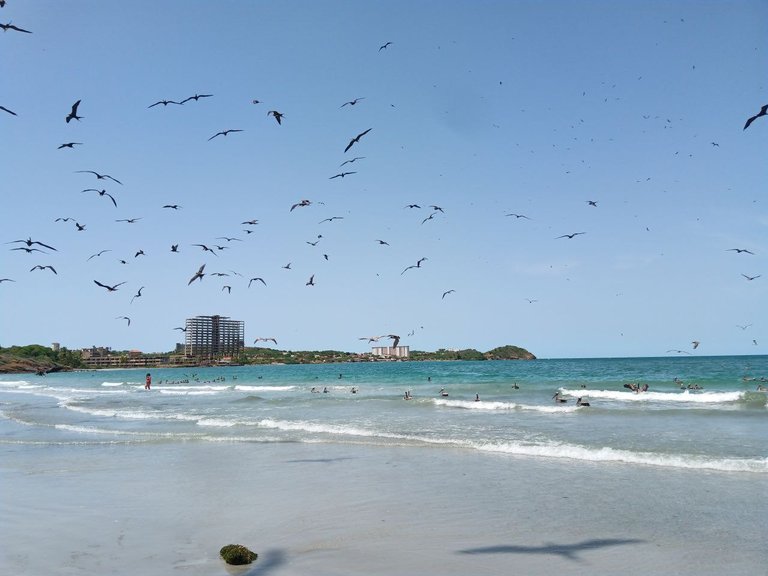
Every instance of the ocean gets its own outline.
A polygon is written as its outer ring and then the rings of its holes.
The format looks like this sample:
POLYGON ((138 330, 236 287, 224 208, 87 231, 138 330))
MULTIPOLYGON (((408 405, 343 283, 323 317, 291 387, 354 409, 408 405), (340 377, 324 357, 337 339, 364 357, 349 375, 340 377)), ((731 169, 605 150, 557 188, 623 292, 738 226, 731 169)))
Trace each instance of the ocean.
MULTIPOLYGON (((72 535, 62 528, 60 555, 37 560, 28 538, 47 530, 54 511, 65 505, 69 518, 102 533, 106 519, 89 516, 111 501, 129 506, 110 521, 126 523, 134 510, 144 510, 147 531, 186 559, 193 550, 202 557, 190 564, 178 558, 163 567, 160 552, 124 568, 150 574, 177 570, 192 574, 223 573, 214 546, 201 552, 203 543, 158 531, 151 518, 182 521, 196 509, 205 517, 189 519, 197 527, 217 512, 206 509, 196 489, 218 492, 224 483, 241 498, 257 489, 290 498, 281 505, 261 502, 261 512, 279 524, 285 513, 295 520, 284 527, 274 573, 353 573, 378 553, 382 516, 399 519, 400 529, 387 536, 395 543, 421 538, 416 526, 436 538, 420 548, 422 554, 470 528, 476 544, 455 551, 464 558, 493 558, 503 574, 502 554, 525 557, 530 573, 612 573, 706 573, 722 564, 706 556, 713 548, 736 547, 727 566, 731 574, 765 573, 765 549, 768 473, 768 403, 762 385, 768 386, 768 356, 710 357, 647 358, 464 362, 398 362, 151 369, 152 389, 144 390, 145 370, 108 370, 0 376, 0 473, 4 479, 0 538, 9 543, 0 566, 4 574, 69 573, 115 571, 89 557, 86 534, 72 535), (349 555, 328 553, 326 570, 315 547, 308 551, 296 536, 308 537, 303 514, 313 506, 304 501, 304 488, 318 482, 335 507, 322 513, 326 534, 344 530, 351 513, 366 537, 349 546, 349 555), (499 533, 499 525, 525 508, 529 524, 560 516, 551 507, 552 489, 562 498, 613 499, 619 519, 610 520, 610 539, 606 535, 606 517, 585 506, 580 517, 542 525, 522 543, 483 547, 499 533), (655 549, 658 568, 646 561, 634 572, 614 550, 649 543, 666 530, 669 555, 655 549), (475 494, 473 507, 445 518, 445 490, 454 502, 475 494), (394 502, 417 489, 424 507, 416 517, 394 502), (678 530, 697 531, 698 539, 682 552, 670 543, 678 530), (535 536, 549 531, 571 541, 548 549, 535 536), (642 491, 642 506, 620 497, 623 489, 642 491), (136 498, 135 490, 144 478, 154 494, 136 498), (601 560, 586 571, 579 555, 588 553, 601 560), (669 569, 672 552, 683 553, 686 560, 669 569), (196 477, 202 485, 187 492, 179 487, 196 477), (677 520, 659 518, 661 503, 677 520), (234 471, 245 469, 253 476, 248 480, 234 471), (701 535, 702 522, 712 525, 701 535), (152 499, 163 493, 162 505, 152 499)), ((461 574, 461 563, 442 566, 425 556, 423 569, 404 560, 364 572, 387 574, 461 574)), ((119 536, 102 547, 120 557, 119 536)), ((241 518, 227 525, 241 527, 249 523, 241 518)), ((497 573, 494 563, 479 573, 497 573)), ((223 496, 210 497, 221 509, 223 496)))

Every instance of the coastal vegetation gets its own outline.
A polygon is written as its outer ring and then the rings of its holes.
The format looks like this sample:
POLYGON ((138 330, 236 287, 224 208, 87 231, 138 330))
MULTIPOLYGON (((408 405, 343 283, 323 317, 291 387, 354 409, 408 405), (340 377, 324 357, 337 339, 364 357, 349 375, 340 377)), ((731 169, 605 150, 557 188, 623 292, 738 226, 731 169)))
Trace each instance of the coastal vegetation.
POLYGON ((239 356, 232 358, 185 358, 174 352, 143 354, 136 351, 126 351, 108 350, 107 357, 112 361, 95 365, 86 359, 80 350, 70 350, 64 347, 56 349, 34 344, 25 346, 0 347, 0 373, 18 373, 29 372, 44 373, 76 369, 106 367, 154 367, 193 366, 231 364, 252 365, 275 364, 324 364, 329 363, 394 361, 531 360, 537 358, 524 348, 510 345, 503 346, 484 352, 473 349, 439 349, 433 352, 411 350, 408 358, 397 358, 375 355, 369 352, 358 353, 335 350, 290 351, 258 347, 245 347, 239 356))

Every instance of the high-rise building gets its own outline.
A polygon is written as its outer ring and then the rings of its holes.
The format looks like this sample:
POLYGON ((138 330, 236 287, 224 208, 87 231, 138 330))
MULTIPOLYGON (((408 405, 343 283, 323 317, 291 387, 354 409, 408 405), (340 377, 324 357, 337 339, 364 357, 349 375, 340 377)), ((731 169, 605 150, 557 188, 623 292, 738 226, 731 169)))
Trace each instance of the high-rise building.
POLYGON ((231 320, 229 317, 215 316, 199 316, 186 319, 185 345, 184 352, 185 356, 209 358, 218 358, 226 356, 238 356, 244 347, 244 321, 231 320))

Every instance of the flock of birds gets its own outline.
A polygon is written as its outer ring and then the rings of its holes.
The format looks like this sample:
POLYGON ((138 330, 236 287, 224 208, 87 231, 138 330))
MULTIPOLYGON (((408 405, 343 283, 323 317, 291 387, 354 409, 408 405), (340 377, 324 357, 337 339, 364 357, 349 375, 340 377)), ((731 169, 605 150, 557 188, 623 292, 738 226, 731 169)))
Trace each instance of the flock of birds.
MULTIPOLYGON (((106 185, 124 185, 121 181, 111 175, 93 170, 75 170, 76 173, 93 175, 101 188, 82 188, 81 193, 94 193, 118 208, 118 201, 114 193, 107 190, 106 185)), ((15 239, 5 243, 13 246, 10 250, 46 254, 58 251, 50 244, 30 237, 23 239, 15 239)), ((159 107, 180 106, 214 98, 214 93, 197 93, 179 100, 161 99, 150 104, 145 108, 152 109, 159 107)), ((232 242, 243 242, 240 238, 229 236, 216 237, 223 243, 196 243, 191 245, 214 257, 231 247, 232 242)), ((236 272, 207 272, 205 262, 187 279, 187 287, 202 281, 206 275, 223 277, 243 275, 236 272)), ((343 149, 344 155, 354 148, 362 146, 363 139, 370 136, 374 128, 369 127, 350 138, 343 149)), ((83 121, 86 117, 81 114, 82 98, 72 104, 64 118, 66 124, 83 121)), ((93 278, 93 284, 111 293, 119 290, 127 281, 112 283, 93 278)), ((445 213, 442 207, 434 204, 427 206, 431 210, 421 221, 422 226, 445 213)), ((746 121, 742 130, 746 130, 758 119, 768 115, 768 103, 746 121)), ((391 338, 393 348, 398 345, 401 336, 390 334, 386 335, 358 338, 371 343, 383 338, 391 338)), ((413 264, 405 266, 400 273, 401 277, 410 271, 421 269, 428 258, 422 256, 413 264)), ((242 132, 243 128, 230 128, 211 134, 208 141, 242 132)), ((290 205, 288 212, 322 203, 302 199, 290 205)), ((55 222, 74 222, 77 232, 86 231, 86 225, 70 217, 58 217, 55 222)), ((6 32, 33 33, 10 22, 0 26, 6 32)), ((273 119, 281 127, 285 114, 272 108, 265 114, 273 119)), ((35 264, 30 270, 58 274, 54 266, 47 264, 35 264)), ((246 234, 253 234, 253 227, 259 224, 257 218, 240 222, 246 234)), ((573 240, 579 236, 586 235, 585 230, 556 235, 555 239, 573 240)), ((330 176, 331 180, 344 178, 357 174, 356 170, 347 169, 330 176)), ((342 103, 339 108, 359 106, 366 98, 356 97, 342 103)), ((58 149, 71 149, 82 146, 82 142, 70 141, 59 144, 58 149)), ((355 156, 341 162, 340 168, 364 160, 366 156, 355 156)), ((266 287, 267 282, 259 275, 248 279, 247 288, 258 282, 266 287)), ((746 248, 735 247, 727 249, 738 254, 754 255, 753 251, 746 248)), ((270 342, 277 346, 277 339, 273 337, 258 337, 253 343, 270 342)), ((141 217, 115 219, 115 221, 134 225, 141 217)), ((516 219, 532 219, 525 214, 513 212, 504 215, 516 219)), ((343 220, 344 216, 333 216, 320 220, 318 224, 343 220)), ((316 285, 315 274, 311 273, 304 285, 311 288, 316 285)), ((457 291, 452 287, 441 292, 440 301, 457 291)), ((0 104, 0 110, 12 116, 18 116, 17 112, 0 104)), ((168 210, 178 210, 183 207, 178 204, 166 204, 161 207, 168 210)), ((88 256, 89 261, 112 250, 104 249, 88 256)), ((315 247, 324 236, 319 233, 315 239, 306 243, 315 247)), ((411 203, 403 207, 409 210, 420 210, 422 205, 411 203)), ((114 317, 131 325, 131 319, 127 314, 114 317)), ((394 43, 386 42, 378 47, 379 52, 387 50, 394 43)), ((748 281, 759 279, 761 275, 741 274, 748 281)), ((584 200, 589 207, 598 208, 598 200, 584 200)), ((143 285, 130 300, 131 304, 142 295, 143 285)), ((224 284, 220 290, 231 294, 232 284, 224 284)), ((170 252, 179 253, 179 243, 170 245, 170 252)), ((380 246, 389 246, 389 242, 382 239, 375 239, 380 246)), ((134 259, 145 255, 142 249, 134 253, 134 259)), ((0 278, 0 283, 17 281, 12 278, 0 278)), ((692 341, 693 350, 698 348, 700 341, 692 341)), ((291 271, 291 261, 281 267, 291 271)), ((686 353, 686 351, 674 349, 667 352, 686 353)), ((260 104, 261 100, 253 99, 252 104, 260 104)), ((329 254, 323 254, 324 260, 329 260, 329 254)), ((538 300, 527 299, 530 304, 538 300)), ((176 330, 186 330, 178 326, 176 330)))

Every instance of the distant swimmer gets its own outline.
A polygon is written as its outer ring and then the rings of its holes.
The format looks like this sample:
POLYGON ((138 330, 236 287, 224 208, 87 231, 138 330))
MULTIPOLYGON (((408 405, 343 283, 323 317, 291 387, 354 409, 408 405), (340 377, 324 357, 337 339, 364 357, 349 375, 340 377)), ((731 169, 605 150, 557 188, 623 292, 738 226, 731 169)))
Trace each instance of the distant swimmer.
POLYGON ((479 394, 476 394, 476 396, 475 401, 478 402, 480 401, 479 396, 479 394))

